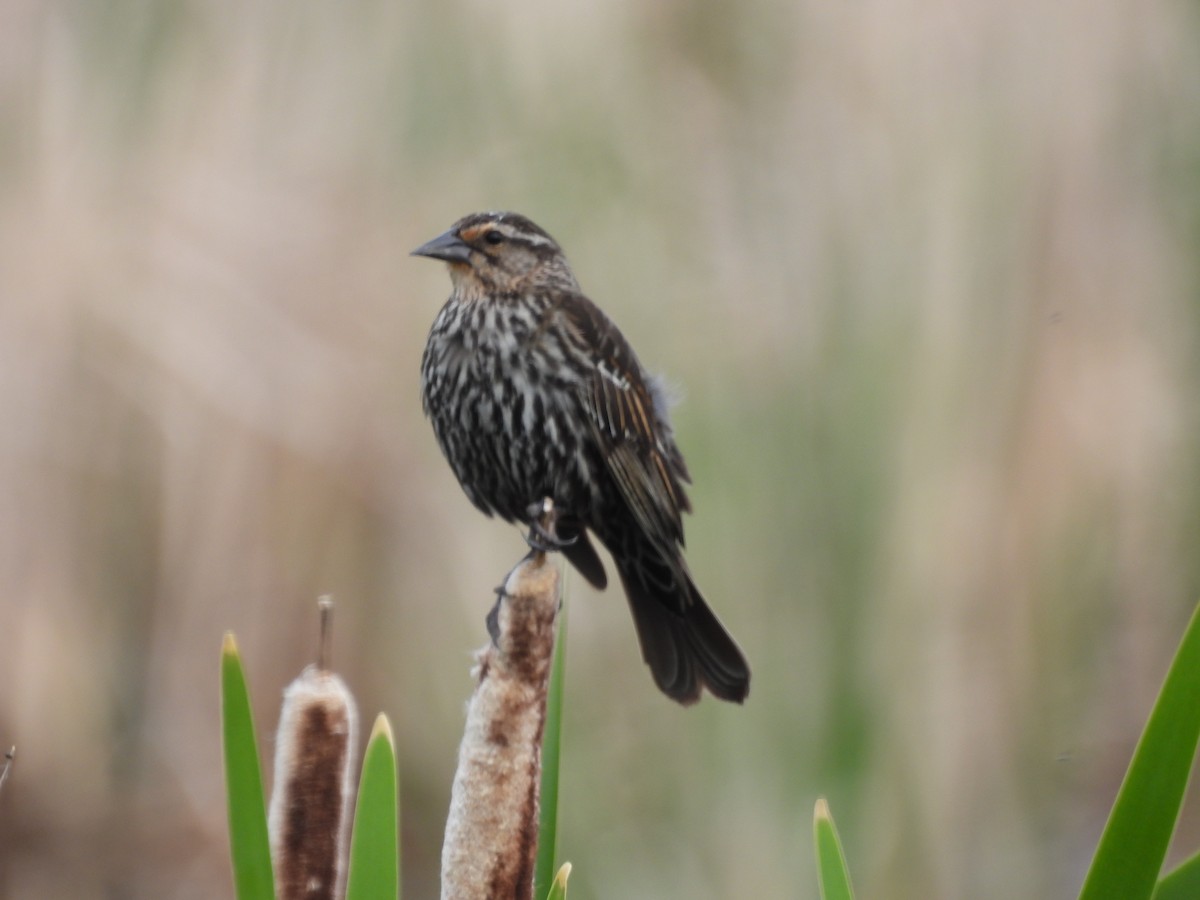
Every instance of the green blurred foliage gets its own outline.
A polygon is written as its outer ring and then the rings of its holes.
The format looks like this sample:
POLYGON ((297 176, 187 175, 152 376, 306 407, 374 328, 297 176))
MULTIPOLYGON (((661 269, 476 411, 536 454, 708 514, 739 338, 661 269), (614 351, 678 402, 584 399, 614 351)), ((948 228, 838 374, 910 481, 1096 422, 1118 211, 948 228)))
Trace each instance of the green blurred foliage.
MULTIPOLYGON (((1066 896, 1078 888, 1122 772, 1198 588, 1197 263, 1200 56, 1195 9, 1154 0, 1093 6, 978 0, 967 4, 666 1, 648 4, 17 2, 0 15, 0 745, 19 749, 0 807, 0 897, 229 896, 213 643, 232 628, 249 658, 257 722, 277 720, 273 692, 315 654, 315 597, 338 598, 335 660, 365 710, 391 714, 402 772, 405 893, 431 897, 471 661, 495 585, 524 548, 517 531, 478 516, 453 482, 420 412, 416 371, 426 331, 449 288, 444 273, 406 253, 471 209, 506 206, 527 213, 560 238, 586 290, 619 321, 646 364, 679 385, 678 432, 695 477, 688 554, 701 585, 750 656, 756 677, 747 707, 671 708, 652 687, 618 590, 597 596, 574 579, 558 847, 576 865, 573 898, 795 896, 815 883, 812 862, 794 849, 818 794, 834 805, 862 897, 918 898, 1066 896)), ((1185 808, 1178 859, 1200 843, 1196 813, 1185 808)))

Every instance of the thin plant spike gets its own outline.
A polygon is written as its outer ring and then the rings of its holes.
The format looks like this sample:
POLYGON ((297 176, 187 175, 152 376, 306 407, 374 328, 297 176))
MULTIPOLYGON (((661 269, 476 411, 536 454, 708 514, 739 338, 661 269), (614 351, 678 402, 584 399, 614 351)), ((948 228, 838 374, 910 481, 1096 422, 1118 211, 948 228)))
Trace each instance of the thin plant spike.
POLYGON ((0 789, 2 789, 9 775, 15 757, 16 749, 15 744, 6 752, 3 758, 3 764, 0 768, 0 789))

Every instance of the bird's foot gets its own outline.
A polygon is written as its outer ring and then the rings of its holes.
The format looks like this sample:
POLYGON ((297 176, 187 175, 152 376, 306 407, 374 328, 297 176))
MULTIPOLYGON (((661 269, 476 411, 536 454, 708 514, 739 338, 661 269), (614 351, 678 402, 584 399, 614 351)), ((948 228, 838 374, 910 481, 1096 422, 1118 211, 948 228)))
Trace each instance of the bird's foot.
POLYGON ((574 544, 578 539, 578 534, 565 539, 557 534, 557 513, 552 499, 548 497, 542 501, 531 505, 527 510, 530 520, 530 527, 525 539, 527 543, 535 552, 544 553, 560 551, 574 544))

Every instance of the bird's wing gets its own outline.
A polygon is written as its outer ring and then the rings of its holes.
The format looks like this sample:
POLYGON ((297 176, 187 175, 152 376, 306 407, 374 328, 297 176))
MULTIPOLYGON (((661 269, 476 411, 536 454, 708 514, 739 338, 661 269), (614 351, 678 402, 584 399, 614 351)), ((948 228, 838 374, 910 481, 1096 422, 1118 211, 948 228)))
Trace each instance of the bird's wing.
POLYGON ((663 399, 656 398, 631 347, 608 317, 584 296, 578 295, 575 301, 560 307, 577 339, 577 345, 591 356, 592 370, 583 387, 582 400, 608 468, 631 512, 646 534, 662 544, 683 543, 682 513, 691 509, 683 484, 689 477, 672 434, 663 399))

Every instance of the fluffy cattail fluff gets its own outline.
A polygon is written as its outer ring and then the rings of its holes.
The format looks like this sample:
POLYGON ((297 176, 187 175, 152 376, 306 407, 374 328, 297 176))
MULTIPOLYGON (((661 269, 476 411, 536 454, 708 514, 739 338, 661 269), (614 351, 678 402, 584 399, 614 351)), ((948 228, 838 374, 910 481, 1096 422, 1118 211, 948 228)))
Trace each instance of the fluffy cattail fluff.
MULTIPOLYGON (((320 663, 306 668, 285 690, 275 757, 274 784, 269 813, 269 828, 278 897, 282 900, 333 900, 342 896, 345 878, 349 826, 353 800, 351 776, 357 736, 357 713, 353 697, 339 676, 324 668, 326 654, 323 649, 320 663)), ((329 602, 322 598, 323 635, 327 634, 329 602)))
POLYGON ((454 781, 442 857, 442 900, 484 900, 490 898, 524 900, 532 895, 538 824, 542 742, 548 683, 560 596, 559 571, 538 552, 525 559, 509 574, 489 626, 494 641, 477 654, 476 687, 467 707, 467 720, 454 781))

